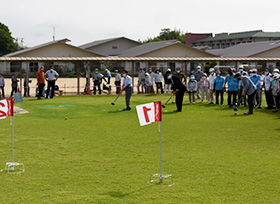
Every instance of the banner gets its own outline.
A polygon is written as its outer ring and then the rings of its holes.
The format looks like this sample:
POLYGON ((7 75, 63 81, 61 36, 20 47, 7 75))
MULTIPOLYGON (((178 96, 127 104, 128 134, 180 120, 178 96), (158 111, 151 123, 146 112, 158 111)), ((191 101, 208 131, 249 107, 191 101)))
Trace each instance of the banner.
POLYGON ((162 121, 162 108, 161 103, 159 100, 158 102, 154 102, 140 105, 136 106, 138 116, 140 124, 140 126, 142 126, 150 124, 153 122, 157 122, 162 121))
POLYGON ((13 104, 13 100, 11 99, 7 99, 3 100, 0 100, 0 119, 3 119, 9 116, 13 116, 14 115, 13 104))

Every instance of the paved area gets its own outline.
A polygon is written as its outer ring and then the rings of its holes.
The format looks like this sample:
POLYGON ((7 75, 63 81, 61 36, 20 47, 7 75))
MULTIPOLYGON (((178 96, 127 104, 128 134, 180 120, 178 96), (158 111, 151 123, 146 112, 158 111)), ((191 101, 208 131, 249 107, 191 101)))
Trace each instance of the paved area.
POLYGON ((29 113, 29 112, 23 109, 16 106, 14 106, 14 114, 24 114, 29 113))

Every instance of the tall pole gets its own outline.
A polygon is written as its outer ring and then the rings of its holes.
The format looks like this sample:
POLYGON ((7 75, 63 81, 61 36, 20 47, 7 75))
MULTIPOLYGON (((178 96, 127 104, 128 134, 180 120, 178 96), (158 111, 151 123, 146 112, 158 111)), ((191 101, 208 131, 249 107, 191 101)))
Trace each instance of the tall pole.
POLYGON ((162 176, 162 121, 160 121, 160 185, 163 181, 162 176))

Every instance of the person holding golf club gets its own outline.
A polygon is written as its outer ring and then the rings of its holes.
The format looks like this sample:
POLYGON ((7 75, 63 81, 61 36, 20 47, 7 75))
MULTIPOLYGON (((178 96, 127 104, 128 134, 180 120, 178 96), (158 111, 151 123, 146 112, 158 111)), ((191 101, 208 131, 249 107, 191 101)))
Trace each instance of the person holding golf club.
POLYGON ((175 112, 181 112, 182 110, 182 106, 184 94, 186 90, 186 88, 184 84, 182 82, 178 76, 172 75, 171 71, 167 71, 166 74, 168 80, 169 78, 172 82, 172 87, 174 91, 173 95, 174 94, 176 94, 176 105, 177 109, 173 111, 175 112))
POLYGON ((248 101, 249 111, 244 113, 246 115, 253 114, 254 105, 253 102, 255 97, 256 91, 257 89, 255 85, 248 76, 244 75, 242 75, 239 73, 238 73, 234 75, 234 78, 242 81, 244 88, 243 86, 243 91, 242 96, 248 95, 248 101))
POLYGON ((132 80, 130 76, 129 76, 127 71, 125 70, 123 70, 123 77, 124 77, 123 81, 123 85, 122 90, 125 90, 125 96, 126 104, 126 108, 122 110, 125 110, 123 111, 131 110, 130 101, 130 100, 132 93, 132 80))

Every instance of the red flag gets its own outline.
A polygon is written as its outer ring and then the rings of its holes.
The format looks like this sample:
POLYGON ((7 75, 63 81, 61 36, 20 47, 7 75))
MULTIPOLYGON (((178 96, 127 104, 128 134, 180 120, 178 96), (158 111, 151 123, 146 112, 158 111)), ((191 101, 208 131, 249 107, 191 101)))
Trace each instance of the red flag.
POLYGON ((14 114, 14 106, 13 99, 9 98, 11 99, 7 99, 8 108, 8 112, 7 115, 9 116, 13 116, 14 114))
POLYGON ((162 108, 161 101, 157 101, 159 102, 154 102, 155 112, 155 122, 163 121, 162 120, 162 108))

